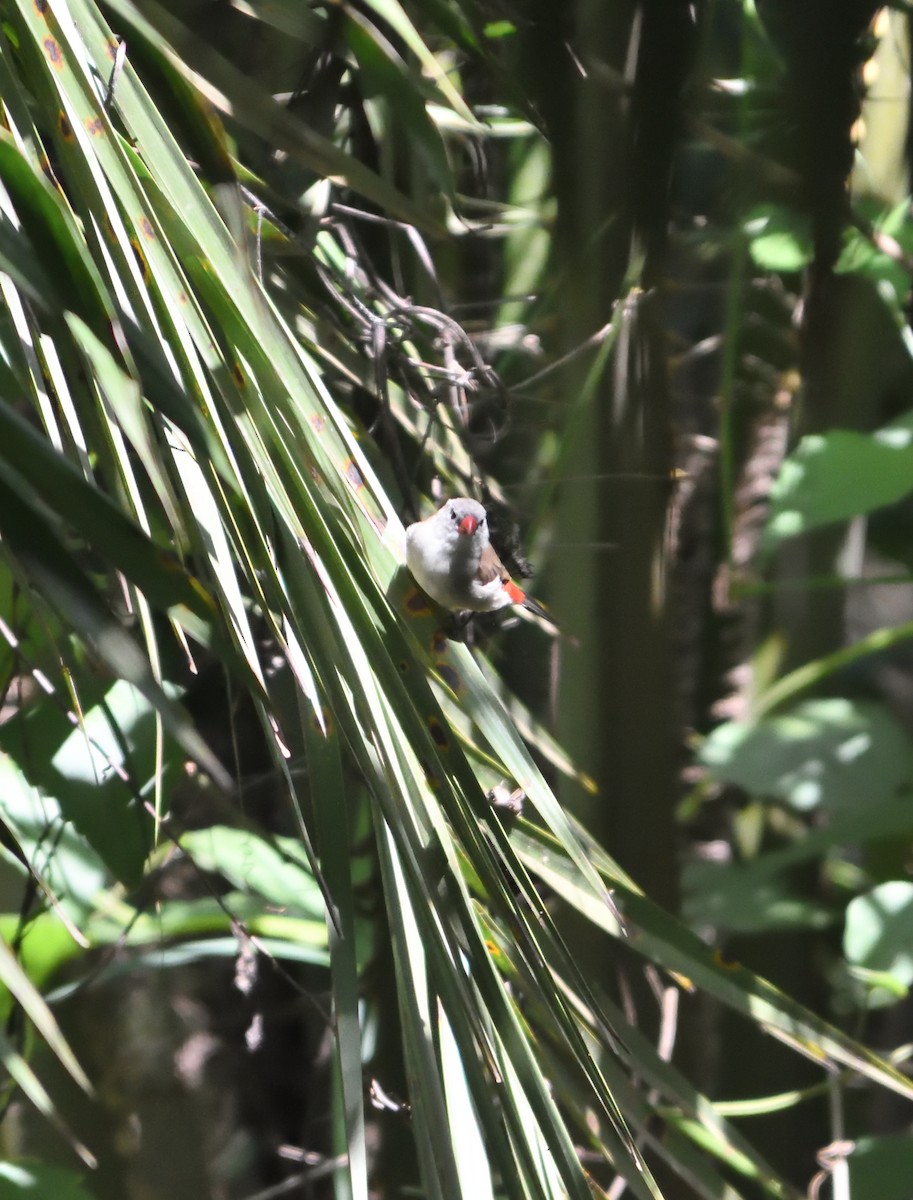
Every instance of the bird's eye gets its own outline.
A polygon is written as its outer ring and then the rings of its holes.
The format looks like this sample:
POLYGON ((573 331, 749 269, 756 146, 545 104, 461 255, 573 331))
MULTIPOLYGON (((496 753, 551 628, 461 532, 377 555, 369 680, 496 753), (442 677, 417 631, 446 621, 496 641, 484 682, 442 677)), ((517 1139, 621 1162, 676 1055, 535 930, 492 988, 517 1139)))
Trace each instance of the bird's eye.
POLYGON ((458 514, 456 510, 452 509, 450 511, 451 519, 457 522, 458 518, 458 514))

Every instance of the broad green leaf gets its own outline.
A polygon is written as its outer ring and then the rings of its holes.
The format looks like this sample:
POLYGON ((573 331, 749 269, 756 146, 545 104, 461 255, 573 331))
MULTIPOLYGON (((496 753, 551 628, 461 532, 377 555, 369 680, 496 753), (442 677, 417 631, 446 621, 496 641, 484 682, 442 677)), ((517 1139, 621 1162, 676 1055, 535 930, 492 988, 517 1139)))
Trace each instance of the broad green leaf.
POLYGON ((56 1200, 94 1200, 97 1194, 88 1187, 82 1175, 68 1169, 30 1160, 18 1160, 0 1163, 0 1200, 41 1200, 52 1197, 56 1200))
POLYGON ((748 237, 751 255, 757 265, 766 270, 785 272, 797 272, 806 267, 814 255, 810 222, 807 217, 796 210, 774 204, 763 204, 752 209, 745 220, 743 228, 748 237))
MULTIPOLYGON (((105 865, 85 838, 78 833, 72 823, 66 823, 61 806, 48 788, 55 774, 49 763, 73 728, 55 706, 33 705, 30 712, 10 719, 0 729, 0 791, 3 797, 3 821, 12 830, 32 870, 42 881, 49 904, 62 906, 69 918, 79 926, 107 881, 105 865), (55 832, 54 854, 48 855, 44 847, 50 828, 55 832)), ((77 941, 55 917, 60 934, 75 947, 77 941)), ((119 827, 121 815, 116 809, 110 815, 112 824, 119 827)), ((44 972, 35 973, 29 956, 29 974, 40 981, 44 972)))
POLYGON ((306 857, 298 841, 291 838, 275 838, 273 844, 249 831, 229 828, 221 825, 213 825, 205 829, 181 834, 180 843, 201 869, 221 873, 239 890, 256 893, 267 902, 296 914, 321 919, 324 909, 321 891, 309 869, 306 857))
MULTIPOLYGON (((154 708, 133 685, 121 680, 97 698, 86 695, 81 719, 72 721, 54 704, 32 705, 0 729, 0 746, 15 758, 24 780, 42 793, 35 796, 31 813, 22 802, 12 811, 37 840, 50 815, 57 809, 91 848, 97 858, 87 858, 84 846, 65 837, 59 860, 50 870, 49 880, 86 911, 102 883, 97 866, 103 862, 116 877, 133 887, 142 877, 144 863, 152 847, 152 825, 142 806, 141 796, 151 794, 156 769, 154 708)), ((177 763, 173 743, 166 763, 159 768, 173 780, 177 763)))
POLYGON ((748 933, 793 929, 825 929, 837 923, 838 913, 824 903, 803 897, 790 887, 789 879, 772 871, 759 877, 752 870, 756 859, 747 864, 716 864, 698 861, 687 864, 681 877, 685 897, 682 914, 692 927, 701 928, 711 926, 720 932, 748 933))
POLYGON ((771 514, 764 534, 763 549, 769 554, 781 541, 821 526, 867 513, 900 500, 913 489, 913 432, 901 425, 870 434, 837 429, 824 434, 807 435, 783 464, 771 494, 771 514))
POLYGON ((871 229, 850 225, 844 230, 844 245, 835 269, 839 273, 863 275, 873 282, 877 293, 899 325, 904 321, 904 306, 909 287, 909 275, 902 257, 913 252, 913 223, 910 219, 910 205, 908 197, 890 210, 863 198, 859 202, 860 214, 871 222, 871 229))
POLYGON ((701 746, 699 757, 715 780, 738 785, 752 796, 780 799, 801 811, 822 808, 834 814, 860 807, 868 811, 909 794, 913 781, 913 752, 907 736, 884 706, 869 702, 834 698, 801 702, 782 714, 767 716, 755 722, 730 722, 716 728, 701 746))
POLYGON ((867 973, 889 976, 903 990, 913 985, 913 884, 903 880, 894 880, 879 885, 868 892, 853 899, 847 907, 844 935, 844 953, 850 965, 867 973))

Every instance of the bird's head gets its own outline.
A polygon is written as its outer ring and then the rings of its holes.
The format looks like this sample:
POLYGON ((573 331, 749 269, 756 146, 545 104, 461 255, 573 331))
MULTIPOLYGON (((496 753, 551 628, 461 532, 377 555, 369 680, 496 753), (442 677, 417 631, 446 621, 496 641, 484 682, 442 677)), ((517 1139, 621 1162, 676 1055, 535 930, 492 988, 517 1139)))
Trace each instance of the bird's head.
POLYGON ((484 536, 487 532, 487 523, 485 510, 483 506, 477 502, 468 498, 457 498, 449 501, 445 504, 441 511, 444 521, 454 529, 458 536, 472 538, 480 534, 484 536))

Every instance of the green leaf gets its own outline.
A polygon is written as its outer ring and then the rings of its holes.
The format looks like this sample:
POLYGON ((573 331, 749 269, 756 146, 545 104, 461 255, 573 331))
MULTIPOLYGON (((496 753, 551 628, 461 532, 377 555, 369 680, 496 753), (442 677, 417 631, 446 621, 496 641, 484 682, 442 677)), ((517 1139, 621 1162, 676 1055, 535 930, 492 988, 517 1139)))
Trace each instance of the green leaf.
POLYGON ((811 223, 808 217, 784 206, 773 204, 762 204, 752 209, 745 221, 743 228, 748 236, 751 255, 757 265, 764 270, 787 272, 801 271, 812 260, 813 250, 811 223))
POLYGON ((762 878, 752 872, 753 861, 747 865, 723 865, 699 861, 686 864, 682 876, 682 886, 685 896, 683 910, 686 921, 694 928, 712 927, 720 932, 753 933, 764 931, 795 929, 825 929, 837 922, 839 916, 825 904, 794 894, 785 879, 766 872, 762 878))
POLYGON ((904 845, 913 835, 913 815, 905 793, 892 803, 861 804, 829 816, 826 824, 810 830, 785 847, 761 853, 749 861, 728 863, 688 862, 683 870, 684 912, 691 927, 711 925, 721 930, 757 931, 761 929, 797 927, 823 928, 839 920, 838 910, 793 894, 788 879, 798 866, 845 852, 855 860, 860 849, 886 841, 904 845))
POLYGON ((913 489, 913 432, 901 425, 886 428, 874 434, 835 430, 802 438, 797 448, 783 464, 771 493, 771 513, 763 538, 762 549, 768 555, 784 540, 824 525, 867 513, 901 499, 913 489))
POLYGON ((869 810, 908 794, 913 787, 913 752, 907 736, 887 710, 877 703, 835 698, 800 702, 781 715, 767 716, 755 722, 731 722, 720 726, 708 736, 698 755, 714 779, 738 785, 752 796, 777 798, 802 811, 823 807, 834 814, 863 805, 869 810))
POLYGON ((910 274, 903 257, 913 253, 913 223, 910 219, 910 200, 905 198, 893 208, 886 209, 869 198, 862 197, 858 204, 863 216, 871 221, 871 230, 848 226, 844 232, 844 244, 835 269, 840 274, 858 274, 873 281, 878 295, 898 322, 905 321, 905 301, 910 289, 910 274))
POLYGON ((201 869, 221 873, 239 890, 256 893, 268 903, 300 915, 322 920, 325 910, 321 890, 310 870, 306 855, 297 839, 276 837, 273 845, 249 831, 214 825, 202 830, 181 834, 180 843, 201 869))
POLYGON ((414 53, 422 68, 434 82, 453 109, 466 120, 475 124, 475 117, 458 91, 451 82, 447 71, 426 43, 398 0, 366 0, 367 6, 390 25, 391 29, 402 38, 407 47, 414 53))
MULTIPOLYGON (((913 1083, 886 1061, 738 963, 724 961, 720 954, 643 895, 616 884, 624 913, 636 927, 629 938, 632 948, 711 994, 827 1068, 843 1064, 907 1097, 913 1098, 913 1083)), ((541 833, 514 835, 523 858, 539 876, 599 928, 612 929, 615 921, 589 894, 570 862, 554 852, 555 848, 541 833)), ((613 879, 614 865, 601 848, 590 842, 590 851, 595 867, 613 879)))
POLYGON ((109 338, 116 314, 99 272, 80 235, 72 214, 58 193, 43 175, 28 162, 6 130, 0 129, 0 179, 8 191, 31 247, 35 260, 43 269, 43 279, 49 283, 50 293, 40 298, 45 303, 56 300, 54 307, 78 313, 98 337, 109 338))
POLYGON ((43 516, 23 500, 9 485, 0 471, 0 533, 22 568, 26 579, 65 620, 71 623, 115 675, 132 683, 154 706, 188 754, 202 765, 225 791, 231 787, 230 777, 196 732, 188 716, 165 693, 154 677, 148 661, 134 640, 114 617, 107 605, 43 516))
POLYGON ((149 39, 191 83, 200 84, 204 81, 189 65, 192 61, 208 78, 207 99, 277 149, 281 149, 294 156, 321 176, 344 180, 347 185, 382 206, 393 216, 423 228, 435 229, 438 223, 432 214, 422 209, 358 160, 297 119, 213 48, 192 35, 185 25, 152 0, 145 0, 142 11, 130 0, 111 0, 110 6, 136 35, 149 39))
POLYGON ((368 98, 378 93, 389 101, 387 117, 395 125, 401 125, 403 134, 412 141, 422 160, 431 180, 444 195, 453 196, 453 177, 440 133, 430 118, 420 90, 416 89, 416 81, 406 62, 396 53, 394 48, 373 29, 353 10, 344 24, 347 41, 358 62, 361 86, 368 98))
POLYGON ((82 837, 75 841, 66 838, 48 873, 48 881, 78 905, 76 916, 89 910, 103 881, 99 866, 103 862, 117 878, 132 887, 138 883, 153 842, 152 822, 143 809, 138 797, 150 794, 157 769, 170 778, 177 763, 173 742, 166 762, 156 764, 155 710, 132 685, 119 680, 100 696, 83 695, 82 721, 74 725, 54 703, 31 705, 0 728, 0 746, 15 759, 22 774, 18 803, 11 810, 20 827, 38 842, 58 805, 60 814, 82 837), (87 842, 98 858, 86 856, 87 842))
POLYGON ((95 1200, 96 1194, 87 1188, 81 1175, 67 1169, 29 1160, 17 1160, 0 1163, 0 1200, 57 1200, 95 1200))
POLYGON ((894 880, 879 885, 863 895, 854 898, 847 907, 844 941, 844 953, 849 963, 869 971, 883 972, 893 977, 905 988, 913 984, 913 883, 902 880, 894 880))
MULTIPOLYGON (((208 620, 213 614, 212 602, 197 581, 192 579, 173 555, 160 548, 106 495, 87 481, 71 462, 53 449, 48 440, 0 398, 0 431, 10 480, 18 474, 60 518, 79 528, 94 550, 141 588, 152 603, 164 610, 180 604, 208 620)), ((119 402, 126 403, 122 394, 119 402)))
POLYGON ((48 1005, 26 974, 23 968, 7 944, 0 939, 0 984, 10 992, 40 1034, 48 1044, 60 1063, 83 1090, 91 1095, 93 1090, 90 1082, 65 1039, 48 1005))

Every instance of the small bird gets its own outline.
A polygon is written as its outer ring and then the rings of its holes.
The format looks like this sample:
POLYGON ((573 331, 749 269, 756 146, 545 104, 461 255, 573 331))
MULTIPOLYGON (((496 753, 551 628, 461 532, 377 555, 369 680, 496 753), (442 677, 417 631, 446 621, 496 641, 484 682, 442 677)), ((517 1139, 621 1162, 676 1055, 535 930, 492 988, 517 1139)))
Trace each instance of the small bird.
POLYGON ((406 531, 406 556, 408 568, 421 588, 439 604, 448 609, 490 612, 512 605, 519 605, 553 623, 549 614, 514 583, 490 543, 486 511, 481 504, 469 498, 462 497, 449 500, 433 515, 422 521, 411 524, 406 531))

